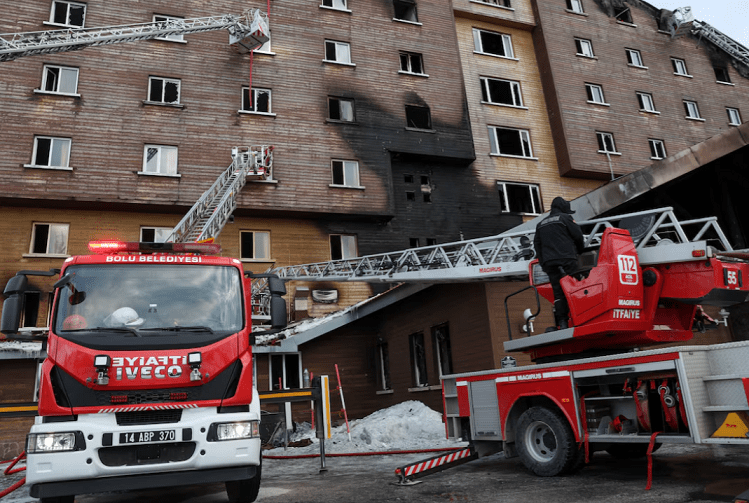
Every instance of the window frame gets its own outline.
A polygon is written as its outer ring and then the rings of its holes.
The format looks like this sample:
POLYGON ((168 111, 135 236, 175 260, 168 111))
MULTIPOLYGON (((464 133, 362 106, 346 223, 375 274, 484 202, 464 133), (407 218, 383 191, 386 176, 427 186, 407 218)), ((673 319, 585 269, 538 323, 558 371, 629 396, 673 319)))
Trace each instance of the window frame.
POLYGON ((526 108, 523 101, 520 81, 480 76, 480 82, 482 94, 482 103, 495 105, 506 106, 517 108, 526 108), (506 103, 499 101, 492 101, 491 90, 489 85, 489 81, 501 82, 509 84, 510 91, 509 94, 511 96, 513 103, 506 103), (515 101, 519 101, 519 103, 515 103, 515 101))
POLYGON ((507 59, 518 60, 514 54, 514 49, 512 43, 512 37, 508 34, 475 28, 472 28, 474 44, 474 53, 484 55, 503 58, 507 59), (484 43, 481 37, 482 33, 501 37, 503 50, 504 54, 498 54, 484 51, 484 43))
POLYGON ((405 51, 399 51, 399 73, 411 75, 427 77, 429 76, 425 71, 423 57, 422 53, 417 53, 405 51), (422 71, 421 73, 412 71, 413 66, 412 61, 414 57, 418 58, 422 71), (407 62, 406 69, 404 69, 404 56, 407 62))
POLYGON ((320 8, 324 8, 332 10, 340 11, 345 12, 352 12, 347 5, 348 0, 321 0, 320 8), (334 6, 336 2, 340 2, 344 5, 342 8, 334 6), (325 2, 328 2, 332 5, 325 5, 325 2))
POLYGON ((602 154, 617 155, 622 155, 616 148, 615 139, 613 133, 609 132, 596 131, 597 142, 599 148, 597 152, 602 154), (606 143, 606 139, 610 139, 611 146, 613 150, 608 150, 608 148, 601 148, 602 146, 607 147, 606 143))
POLYGON ((453 374, 453 367, 449 323, 445 322, 431 327, 432 342, 435 361, 435 366, 441 379, 443 375, 449 375, 453 374), (444 334, 441 341, 440 335, 442 332, 444 334))
POLYGON ((648 140, 651 154, 651 160, 659 160, 666 159, 667 155, 664 141, 660 139, 649 138, 648 140), (659 156, 659 147, 662 152, 662 156, 659 156))
POLYGON ((656 114, 660 114, 660 113, 655 106, 653 96, 651 93, 636 91, 636 96, 638 101, 639 111, 644 112, 656 114), (648 105, 652 108, 649 108, 645 105, 648 105))
MULTIPOLYGON (((176 16, 165 15, 161 14, 154 14, 152 18, 153 23, 172 21, 170 20, 184 21, 185 18, 176 16)), ((188 43, 184 38, 184 34, 174 34, 170 35, 158 37, 154 39, 165 41, 179 43, 188 43)))
POLYGON ((42 135, 36 135, 34 138, 32 153, 31 164, 24 166, 29 167, 48 169, 67 170, 73 170, 70 166, 70 158, 72 150, 72 138, 57 137, 42 135), (54 146, 57 141, 67 145, 67 151, 62 153, 61 158, 64 158, 65 164, 63 165, 55 165, 51 164, 54 150, 54 146), (39 140, 49 140, 50 142, 48 152, 48 157, 47 164, 39 164, 38 160, 39 150, 39 140))
POLYGON ((40 88, 35 91, 42 93, 69 96, 75 96, 79 97, 78 88, 80 68, 62 65, 46 64, 43 67, 42 78, 40 88), (65 92, 59 90, 62 82, 62 71, 70 71, 75 70, 75 88, 73 92, 65 92), (56 90, 51 90, 47 89, 47 83, 49 76, 50 69, 57 69, 59 72, 55 78, 56 82, 56 90))
POLYGON ((610 106, 610 104, 606 102, 605 97, 602 85, 590 83, 585 83, 586 91, 587 99, 588 97, 587 103, 599 105, 610 106), (595 99, 600 96, 600 101, 595 99))
POLYGON ((363 189, 364 188, 361 184, 359 166, 358 160, 335 159, 331 159, 331 168, 332 182, 329 186, 331 187, 363 189), (348 180, 346 165, 346 163, 356 165, 354 166, 355 172, 355 180, 350 184, 348 180), (336 183, 336 163, 340 163, 340 178, 342 179, 342 183, 336 183))
POLYGON ((633 67, 646 69, 648 67, 644 63, 644 59, 643 59, 641 51, 636 49, 625 48, 625 52, 627 57, 628 65, 633 67), (640 62, 638 63, 634 62, 636 58, 640 62))
MULTIPOLYGON (((431 110, 429 106, 422 105, 405 104, 404 110, 406 119, 406 129, 410 130, 429 131, 433 131, 431 116, 431 110), (427 123, 426 127, 420 127, 416 125, 410 125, 411 120, 409 118, 409 111, 415 111, 416 109, 425 110, 426 112, 427 123)), ((411 116, 411 119, 415 118, 411 116)))
POLYGON ((271 232, 264 230, 239 230, 239 258, 241 262, 275 262, 272 258, 271 243, 271 232), (252 257, 244 256, 245 245, 243 236, 248 234, 252 234, 252 257), (259 251, 267 252, 267 256, 258 256, 258 248, 263 248, 259 251), (259 242, 255 235, 264 235, 264 242, 259 242))
POLYGON ((139 232, 139 242, 152 242, 157 243, 172 242, 165 239, 170 236, 173 231, 173 227, 147 226, 141 226, 139 232), (149 241, 145 239, 143 235, 144 231, 154 231, 154 241, 149 241), (164 240, 158 240, 160 233, 164 240))
POLYGON ((46 21, 42 24, 74 28, 85 28, 87 4, 82 2, 77 2, 69 0, 52 0, 49 21, 46 21), (82 15, 82 21, 80 25, 70 23, 70 6, 75 6, 82 7, 83 10, 82 15), (56 11, 55 6, 61 4, 66 4, 66 18, 69 22, 63 23, 55 22, 55 13, 56 11))
POLYGON ((179 154, 179 150, 178 146, 171 145, 151 144, 145 144, 143 152, 143 161, 142 170, 137 174, 155 176, 164 176, 177 177, 181 176, 179 173, 179 163, 178 158, 179 154), (162 153, 163 149, 174 149, 175 155, 174 172, 161 172, 162 153), (148 148, 154 148, 158 149, 158 171, 146 171, 148 160, 148 148))
POLYGON ((500 213, 505 214, 538 215, 544 213, 543 204, 540 193, 540 186, 536 184, 518 182, 502 181, 497 181, 497 186, 500 197, 500 213), (510 203, 510 195, 507 189, 508 185, 519 187, 524 187, 528 188, 528 195, 532 210, 538 210, 533 212, 516 211, 510 203), (537 203, 539 207, 536 208, 537 203))
POLYGON ((330 122, 343 123, 356 123, 356 111, 355 100, 356 99, 336 96, 327 96, 328 104, 328 116, 326 120, 330 122), (351 120, 343 119, 344 114, 344 110, 341 106, 341 102, 350 103, 351 116, 351 120), (338 102, 338 109, 337 113, 339 117, 333 119, 331 111, 333 110, 331 107, 333 102, 338 102))
POLYGON ((742 123, 740 112, 740 109, 733 107, 726 107, 726 109, 728 116, 729 120, 728 124, 732 126, 740 126, 742 123), (739 120, 737 122, 733 122, 733 116, 731 115, 735 115, 738 119, 739 120), (731 113, 734 112, 734 114, 731 113))
POLYGON ((576 48, 576 55, 579 56, 589 58, 596 58, 595 53, 593 49, 591 40, 578 37, 574 37, 575 44, 576 48), (590 54, 586 54, 585 51, 586 49, 590 51, 590 54))
POLYGON ((425 340, 423 330, 409 335, 410 364, 412 376, 412 383, 414 389, 428 388, 429 384, 427 363, 426 358, 426 351, 425 340))
POLYGON ((730 75, 727 67, 714 66, 713 68, 716 76, 716 83, 727 85, 734 85, 730 79, 730 75), (721 80, 720 72, 725 76, 725 80, 721 80))
POLYGON ((357 66, 352 62, 351 51, 351 44, 347 42, 325 39, 324 44, 325 52, 323 62, 348 66, 357 66), (344 53, 339 54, 339 47, 346 47, 345 56, 347 56, 348 61, 339 60, 338 57, 344 53), (333 47, 333 52, 336 58, 333 60, 328 59, 328 48, 331 43, 333 47))
POLYGON ((687 77, 691 78, 693 76, 688 73, 688 68, 684 59, 679 58, 671 57, 672 66, 674 70, 674 75, 680 76, 687 77), (683 72, 681 71, 683 68, 683 72))
POLYGON ((703 121, 706 120, 700 116, 699 107, 697 102, 693 100, 683 100, 684 107, 686 112, 685 119, 703 121))
POLYGON ((469 0, 473 2, 484 4, 505 9, 514 10, 511 3, 511 0, 469 0))
POLYGON ((393 21, 401 22, 418 25, 423 25, 418 19, 418 11, 416 2, 413 0, 393 0, 394 12, 393 21), (409 19, 405 17, 398 17, 399 6, 402 10, 402 8, 407 8, 408 12, 413 15, 413 19, 409 19))
POLYGON ((377 355, 378 388, 380 392, 391 392, 392 390, 389 356, 389 352, 388 343, 385 341, 379 340, 376 347, 377 355))
POLYGON ((570 12, 577 14, 585 14, 584 8, 581 0, 566 0, 567 10, 570 12))
POLYGON ((148 82, 147 98, 144 102, 151 105, 170 106, 181 106, 181 79, 177 79, 173 78, 156 76, 150 75, 148 82), (177 97, 176 101, 170 102, 164 100, 166 92, 166 84, 177 84, 177 97), (157 80, 162 81, 161 90, 161 100, 158 101, 152 100, 152 83, 157 80))
POLYGON ((53 222, 33 222, 32 224, 31 237, 29 247, 29 251, 26 256, 40 257, 44 256, 55 257, 69 257, 68 251, 70 232, 70 224, 65 224, 53 222), (61 253, 54 253, 49 251, 51 230, 54 228, 65 229, 64 244, 64 251, 61 253), (35 252, 37 236, 37 226, 48 226, 46 237, 45 250, 44 252, 35 252))
POLYGON ((355 234, 336 233, 332 234, 329 234, 330 252, 331 260, 349 260, 358 257, 358 236, 355 234), (333 254, 334 238, 338 238, 338 244, 340 247, 340 253, 333 254), (352 244, 355 252, 354 256, 349 256, 344 252, 350 250, 352 244), (348 241, 353 241, 344 246, 344 237, 348 241), (340 258, 335 258, 333 257, 340 254, 340 258))
POLYGON ((302 360, 302 356, 301 352, 288 352, 284 353, 268 353, 268 368, 269 390, 279 390, 274 386, 279 383, 274 377, 274 366, 273 362, 280 360, 281 370, 280 374, 281 378, 281 385, 284 389, 297 388, 301 387, 303 381, 302 360), (297 359, 296 369, 291 369, 293 362, 287 362, 287 356, 294 357, 297 359), (292 380, 289 374, 293 371, 297 376, 292 380))
POLYGON ((242 89, 240 108, 239 112, 249 114, 276 116, 273 112, 272 105, 272 89, 268 88, 252 87, 252 92, 253 96, 252 101, 253 108, 251 109, 246 108, 247 102, 250 96, 250 90, 249 86, 243 86, 242 89), (268 97, 267 103, 268 111, 257 111, 258 95, 260 93, 265 93, 268 97))
POLYGON ((628 5, 627 7, 621 8, 614 7, 614 18, 618 23, 627 24, 625 25, 635 26, 634 21, 631 9, 628 5), (617 9, 619 11, 617 14, 617 9))
POLYGON ((493 156, 508 157, 522 159, 538 160, 533 155, 532 143, 530 137, 530 130, 511 127, 487 125, 490 135, 490 155, 493 156), (519 137, 519 143, 523 152, 523 155, 501 153, 499 138, 497 135, 497 130, 513 131, 518 133, 519 137))

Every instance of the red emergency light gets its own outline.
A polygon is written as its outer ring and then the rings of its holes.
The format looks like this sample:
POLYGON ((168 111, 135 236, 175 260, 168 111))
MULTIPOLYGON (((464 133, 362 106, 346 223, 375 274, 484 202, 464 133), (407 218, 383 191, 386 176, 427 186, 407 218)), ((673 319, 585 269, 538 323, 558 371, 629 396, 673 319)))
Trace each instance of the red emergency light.
POLYGON ((101 241, 93 241, 89 242, 88 247, 92 253, 101 254, 108 254, 140 252, 151 253, 163 252, 172 253, 187 253, 211 255, 217 255, 221 253, 221 249, 220 245, 211 243, 161 243, 139 242, 126 242, 118 241, 105 240, 101 241))

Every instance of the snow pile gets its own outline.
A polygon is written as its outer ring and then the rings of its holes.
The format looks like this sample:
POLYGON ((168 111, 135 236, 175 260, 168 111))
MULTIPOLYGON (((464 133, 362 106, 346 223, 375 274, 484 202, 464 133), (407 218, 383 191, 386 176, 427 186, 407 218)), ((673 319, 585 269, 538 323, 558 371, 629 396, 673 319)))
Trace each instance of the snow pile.
MULTIPOLYGON (((332 429, 330 438, 325 441, 325 454, 414 450, 462 447, 468 443, 447 439, 442 415, 418 401, 407 401, 376 412, 362 419, 349 421, 351 441, 345 423, 332 429)), ((304 423, 297 427, 297 431, 289 434, 289 442, 311 439, 313 444, 303 447, 290 447, 286 450, 282 447, 264 451, 264 455, 287 455, 316 454, 320 452, 319 441, 309 423, 304 423)))

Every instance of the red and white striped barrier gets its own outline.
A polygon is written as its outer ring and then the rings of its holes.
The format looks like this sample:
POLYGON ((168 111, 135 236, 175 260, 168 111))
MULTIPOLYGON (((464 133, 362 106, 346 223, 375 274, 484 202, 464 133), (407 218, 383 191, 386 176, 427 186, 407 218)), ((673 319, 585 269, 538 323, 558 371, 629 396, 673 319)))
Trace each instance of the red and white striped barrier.
POLYGON ((456 465, 470 461, 478 457, 472 446, 469 447, 404 466, 396 469, 395 473, 400 479, 401 484, 407 483, 410 480, 446 469, 456 465))

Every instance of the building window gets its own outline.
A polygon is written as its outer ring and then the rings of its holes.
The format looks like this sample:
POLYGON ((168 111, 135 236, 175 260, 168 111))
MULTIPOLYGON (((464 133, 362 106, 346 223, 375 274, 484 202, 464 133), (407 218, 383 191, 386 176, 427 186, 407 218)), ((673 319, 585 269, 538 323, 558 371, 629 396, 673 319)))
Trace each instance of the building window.
POLYGON ((50 18, 49 22, 53 24, 75 27, 83 27, 85 22, 85 16, 86 4, 61 0, 54 0, 52 3, 50 18))
POLYGON ((649 139, 649 144, 651 155, 651 159, 656 160, 664 159, 666 156, 665 144, 664 144, 663 140, 655 139, 649 139))
POLYGON ((378 381, 379 388, 382 390, 391 390, 389 360, 388 343, 380 340, 377 345, 377 359, 378 381))
POLYGON ((333 185, 352 187, 360 187, 359 172, 359 164, 357 161, 339 160, 331 160, 333 185))
POLYGON ((180 89, 181 81, 178 79, 171 79, 159 77, 149 77, 148 101, 152 103, 167 104, 180 104, 180 89))
POLYGON ((411 0, 393 0, 394 8, 394 19, 404 21, 415 23, 418 23, 418 19, 416 5, 415 1, 411 0))
MULTIPOLYGON (((167 23, 170 21, 183 21, 183 18, 171 16, 161 15, 153 15, 153 23, 167 23)), ((158 40, 163 40, 177 42, 183 42, 184 38, 183 34, 176 33, 163 36, 157 37, 158 40)))
POLYGON ((68 94, 77 94, 77 85, 79 72, 78 68, 65 67, 49 65, 44 65, 41 90, 51 93, 68 94))
POLYGON ((601 86, 596 84, 589 84, 585 83, 586 91, 589 103, 602 104, 606 104, 604 97, 603 90, 601 86))
POLYGON ((636 94, 638 99, 639 107, 641 111, 650 112, 657 112, 652 95, 648 93, 637 92, 636 94))
POLYGON ((272 114, 271 101, 271 89, 252 88, 252 96, 250 100, 250 91, 248 87, 243 87, 242 92, 242 111, 266 114, 272 114))
POLYGON ((685 76, 689 76, 687 69, 686 62, 682 59, 675 58, 671 58, 672 65, 674 70, 674 74, 679 75, 685 76))
POLYGON ((350 43, 326 40, 325 43, 325 60, 323 61, 345 64, 351 64, 350 43))
POLYGON ((270 260, 270 233, 265 231, 240 231, 240 258, 246 260, 253 260, 266 261, 270 260))
POLYGON ((729 73, 727 68, 723 67, 714 67, 714 71, 716 76, 716 81, 720 83, 731 83, 729 73))
POLYGON ((474 47, 474 51, 478 53, 510 58, 514 58, 514 54, 510 35, 481 30, 473 28, 474 47))
POLYGON ((453 371, 450 340, 448 324, 443 324, 438 326, 432 327, 432 334, 436 361, 440 376, 452 374, 453 371))
POLYGON ((582 4, 582 0, 567 0, 567 9, 573 12, 580 14, 584 13, 583 5, 582 4))
POLYGON ((431 129, 431 123, 430 110, 428 107, 411 105, 406 105, 405 108, 407 127, 419 129, 431 129))
POLYGON ((629 65, 645 68, 643 61, 642 56, 639 50, 630 49, 626 49, 627 60, 629 65))
POLYGON ((301 359, 299 353, 288 353, 284 354, 269 354, 269 386, 271 390, 286 389, 296 389, 301 387, 302 381, 301 359))
POLYGON ((742 121, 741 120, 739 109, 735 108, 728 107, 726 108, 729 120, 729 125, 741 125, 742 121))
POLYGON ((604 132, 596 132, 598 143, 598 153, 618 153, 615 145, 614 138, 612 133, 604 132))
POLYGON ((481 2, 502 7, 511 8, 511 0, 477 0, 481 2))
POLYGON ((627 6, 623 7, 614 7, 614 16, 616 20, 624 23, 633 24, 633 21, 630 8, 627 6))
POLYGON ((331 260, 345 260, 355 258, 358 256, 357 245, 357 237, 354 235, 332 234, 334 235, 330 235, 331 260))
POLYGON ((417 53, 400 52, 400 71, 402 72, 423 75, 425 74, 422 55, 417 53))
POLYGON ((540 196, 539 186, 534 184, 530 184, 510 182, 498 182, 497 184, 499 193, 500 209, 502 213, 512 213, 539 214, 543 213, 543 209, 540 196))
POLYGON ((533 157, 529 135, 527 130, 489 126, 489 132, 491 148, 491 153, 497 155, 524 157, 529 158, 533 157))
POLYGON ((339 10, 347 10, 347 0, 322 0, 321 6, 339 10))
POLYGON ((354 100, 345 98, 329 97, 328 101, 329 119, 334 121, 351 122, 355 121, 354 106, 354 100))
POLYGON ((32 165, 37 166, 56 168, 68 168, 71 146, 71 140, 67 138, 46 137, 38 136, 34 138, 34 148, 32 156, 32 165))
POLYGON ((272 38, 272 34, 271 31, 268 31, 267 36, 268 36, 268 40, 259 47, 253 50, 254 53, 271 54, 272 54, 271 43, 272 38))
POLYGON ((482 101, 487 103, 521 107, 523 103, 521 95, 519 82, 482 77, 480 79, 482 94, 482 101))
POLYGON ((695 101, 691 101, 685 100, 684 105, 686 113, 686 118, 693 119, 701 119, 697 103, 695 101))
POLYGON ((140 227, 140 241, 145 242, 162 243, 167 242, 173 231, 173 228, 169 227, 140 227))
POLYGON ((151 145, 146 145, 144 148, 143 173, 149 173, 167 175, 177 175, 178 153, 178 148, 173 146, 151 145))
POLYGON ((415 191, 406 191, 406 197, 407 201, 411 202, 415 202, 415 191))
POLYGON ((591 41, 586 39, 575 38, 576 52, 577 55, 591 58, 595 57, 594 54, 591 41))
POLYGON ((30 247, 30 253, 40 255, 67 255, 67 248, 69 229, 69 224, 43 223, 34 223, 32 229, 32 237, 30 247))
POLYGON ((428 386, 428 380, 426 362, 426 353, 424 343, 424 336, 422 332, 410 334, 409 339, 411 361, 412 375, 413 383, 414 387, 424 387, 428 386))
POLYGON ((19 327, 37 327, 37 324, 41 300, 41 292, 24 292, 23 297, 23 309, 21 313, 21 317, 19 327))
POLYGON ((419 238, 409 238, 409 248, 415 248, 420 247, 420 242, 419 238))

